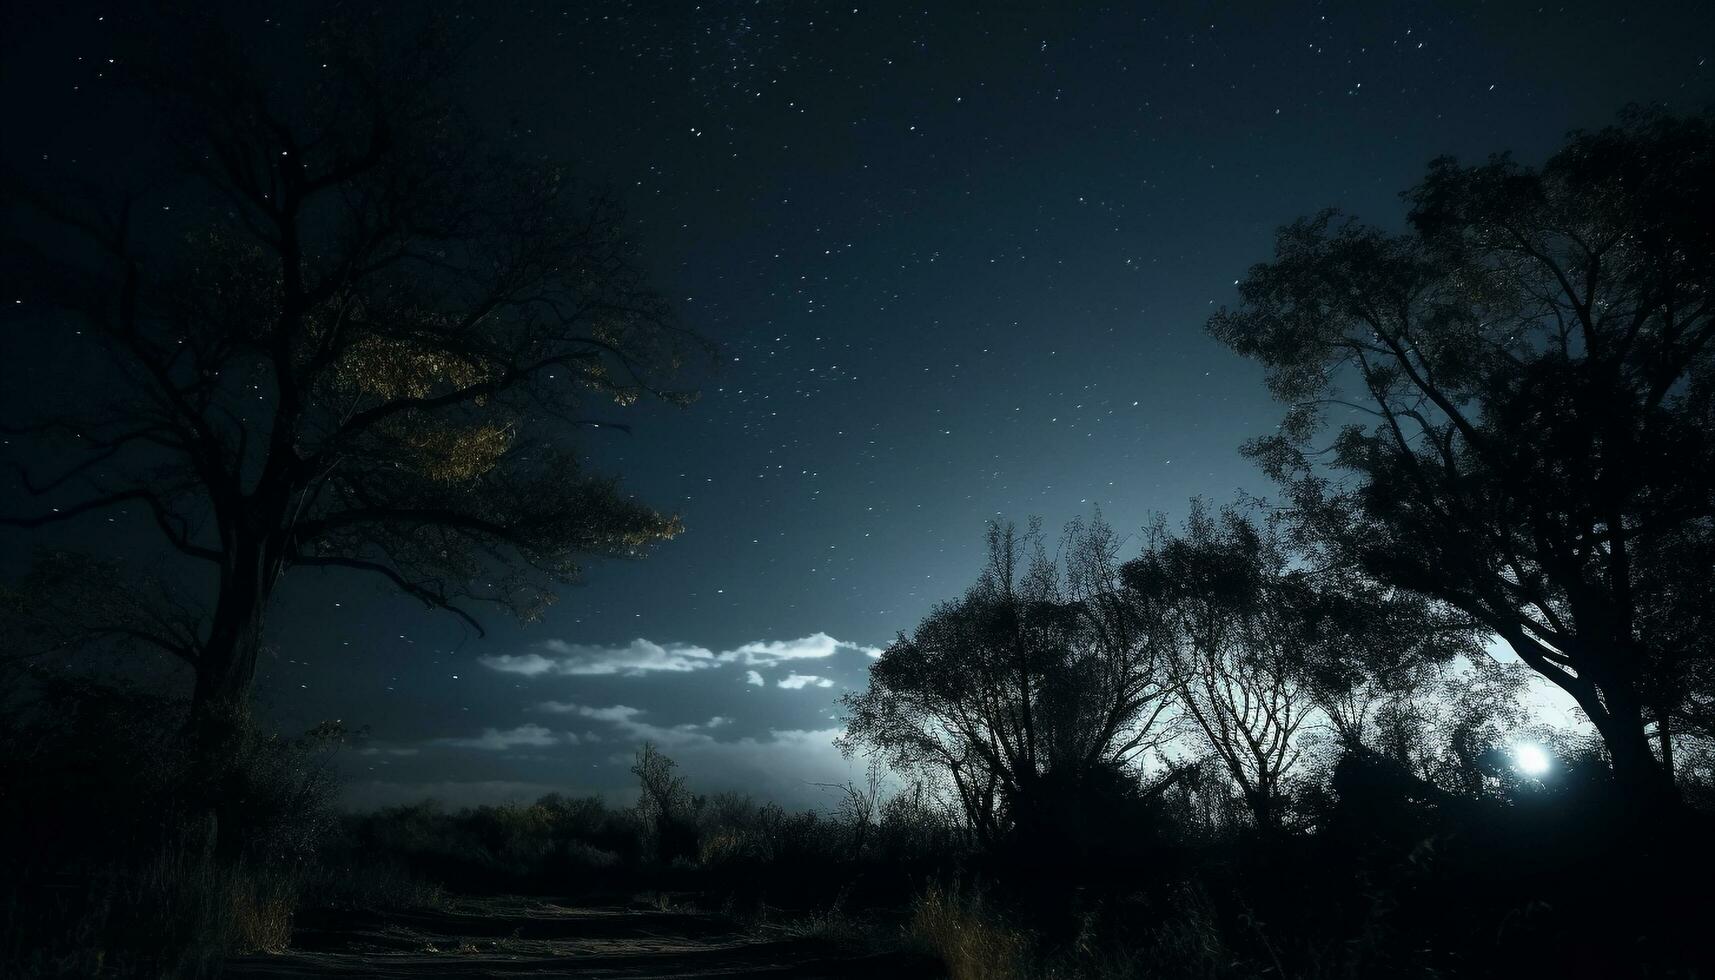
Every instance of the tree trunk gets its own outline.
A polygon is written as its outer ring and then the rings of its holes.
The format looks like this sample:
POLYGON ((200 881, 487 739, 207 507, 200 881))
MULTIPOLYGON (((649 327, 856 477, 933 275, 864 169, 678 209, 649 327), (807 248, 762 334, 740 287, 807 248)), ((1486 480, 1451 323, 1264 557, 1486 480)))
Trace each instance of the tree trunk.
POLYGON ((1660 747, 1660 757, 1667 779, 1677 786, 1670 714, 1667 708, 1657 708, 1657 734, 1660 747))
MULTIPOLYGON (((1651 738, 1645 729, 1643 701, 1639 694, 1636 675, 1624 658, 1604 654, 1602 647, 1580 649, 1575 663, 1581 684, 1555 683, 1573 697, 1598 732, 1610 757, 1619 802, 1635 818, 1646 819, 1679 812, 1684 805, 1672 776, 1651 750, 1651 738)), ((1507 637, 1515 651, 1523 649, 1521 637, 1507 637)))
POLYGON ((200 726, 206 721, 240 722, 247 714, 248 702, 257 667, 267 591, 260 568, 242 568, 224 575, 210 629, 199 655, 191 709, 200 726))
POLYGON ((1247 794, 1248 800, 1260 836, 1271 837, 1277 829, 1278 817, 1276 810, 1276 802, 1273 793, 1262 789, 1247 794))
POLYGON ((1630 812, 1636 816, 1646 818, 1679 809, 1681 802, 1678 789, 1668 771, 1652 750, 1650 737, 1645 730, 1642 711, 1637 699, 1623 683, 1603 686, 1602 693, 1607 715, 1596 723, 1611 758, 1615 780, 1630 812))
POLYGON ((211 625, 200 652, 191 707, 191 734, 208 844, 223 859, 237 858, 242 844, 242 830, 235 807, 242 794, 240 760, 249 721, 249 701, 258 663, 264 614, 274 575, 259 546, 237 548, 238 558, 224 571, 211 625))

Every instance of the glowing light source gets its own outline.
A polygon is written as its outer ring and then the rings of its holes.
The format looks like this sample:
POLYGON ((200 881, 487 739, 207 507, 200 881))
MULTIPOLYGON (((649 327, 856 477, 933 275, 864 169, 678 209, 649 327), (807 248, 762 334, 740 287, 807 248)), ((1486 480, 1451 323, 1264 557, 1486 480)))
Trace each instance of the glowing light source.
POLYGON ((1547 772, 1551 767, 1551 759, 1540 745, 1523 743, 1513 746, 1514 764, 1520 772, 1528 776, 1539 776, 1547 772))

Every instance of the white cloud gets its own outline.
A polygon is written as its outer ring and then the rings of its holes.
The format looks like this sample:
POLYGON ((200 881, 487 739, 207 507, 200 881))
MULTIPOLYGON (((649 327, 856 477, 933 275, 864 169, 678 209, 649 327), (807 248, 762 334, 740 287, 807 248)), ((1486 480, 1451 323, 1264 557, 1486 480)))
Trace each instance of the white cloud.
POLYGON ((499 751, 518 746, 545 747, 563 742, 576 743, 576 736, 569 733, 564 737, 557 736, 546 727, 535 724, 526 724, 506 731, 490 728, 485 729, 482 735, 470 738, 442 738, 434 740, 434 744, 499 751))
POLYGON ((755 641, 718 655, 722 661, 738 661, 748 665, 770 666, 792 660, 828 658, 843 650, 855 651, 874 657, 881 653, 878 649, 838 640, 823 631, 802 638, 780 641, 755 641))
POLYGON ((639 720, 637 716, 644 714, 643 710, 623 705, 592 707, 567 702, 549 701, 538 705, 539 710, 560 714, 569 714, 610 723, 622 735, 633 740, 648 740, 664 745, 681 745, 714 741, 710 730, 729 723, 731 719, 717 715, 703 723, 684 723, 672 726, 662 726, 639 720))
POLYGON ((533 676, 549 673, 576 676, 610 675, 640 676, 652 672, 685 672, 719 666, 716 654, 705 648, 683 644, 664 645, 640 638, 623 647, 608 647, 571 644, 561 640, 549 640, 540 646, 542 652, 484 657, 480 662, 494 670, 533 676))
POLYGON ((746 671, 747 684, 764 686, 759 670, 799 661, 827 659, 843 652, 862 654, 871 658, 879 657, 882 649, 839 640, 822 631, 798 639, 752 641, 718 654, 706 647, 677 643, 662 644, 639 637, 623 647, 572 644, 562 640, 549 640, 526 653, 485 656, 478 661, 492 670, 526 676, 619 676, 637 677, 655 673, 681 673, 719 667, 724 663, 738 663, 754 669, 746 671))
POLYGON ((598 708, 580 705, 568 702, 548 701, 538 705, 539 710, 562 714, 575 714, 582 717, 622 724, 642 713, 641 709, 620 705, 598 708))
POLYGON ((778 681, 777 686, 784 689, 797 690, 809 686, 824 688, 833 687, 834 680, 816 675, 792 673, 785 678, 778 681))
POLYGON ((480 663, 496 671, 521 674, 528 676, 535 676, 552 671, 556 665, 553 661, 534 653, 519 655, 500 655, 480 658, 480 663))

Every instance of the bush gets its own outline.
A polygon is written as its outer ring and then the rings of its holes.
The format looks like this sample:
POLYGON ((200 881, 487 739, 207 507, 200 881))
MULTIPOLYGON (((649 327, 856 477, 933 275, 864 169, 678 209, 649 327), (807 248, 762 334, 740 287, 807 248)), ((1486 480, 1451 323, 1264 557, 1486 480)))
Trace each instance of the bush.
POLYGON ((639 866, 644 831, 634 811, 610 809, 600 798, 572 799, 553 793, 531 804, 512 803, 447 812, 431 801, 346 817, 330 850, 330 860, 349 866, 378 867, 397 877, 407 867, 424 882, 433 881, 464 891, 562 892, 609 886, 616 871, 639 866))
POLYGON ((377 857, 341 847, 331 849, 304 875, 299 894, 299 908, 343 910, 360 909, 382 911, 439 908, 446 906, 447 896, 444 887, 391 857, 377 857))
POLYGON ((337 728, 320 729, 294 740, 246 729, 231 747, 224 770, 215 775, 225 802, 219 833, 238 844, 229 855, 217 855, 208 797, 187 736, 188 704, 123 684, 100 683, 88 677, 39 672, 30 676, 31 694, 0 725, 0 830, 9 844, 0 869, 0 975, 199 976, 213 972, 230 952, 283 949, 289 943, 292 915, 319 844, 333 823, 328 749, 339 740, 337 728))

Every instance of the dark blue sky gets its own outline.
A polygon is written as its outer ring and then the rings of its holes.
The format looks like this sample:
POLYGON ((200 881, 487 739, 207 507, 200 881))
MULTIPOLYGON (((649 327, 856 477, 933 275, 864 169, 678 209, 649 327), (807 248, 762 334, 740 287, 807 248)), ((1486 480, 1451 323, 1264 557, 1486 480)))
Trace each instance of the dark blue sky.
MULTIPOLYGON (((682 513, 689 531, 645 562, 599 565, 537 625, 492 621, 485 640, 363 581, 294 572, 271 620, 276 655, 264 665, 263 698, 288 727, 334 716, 373 730, 368 755, 348 755, 356 802, 437 794, 457 801, 625 786, 625 757, 639 737, 663 739, 701 787, 740 785, 800 802, 816 796, 808 781, 846 777, 827 741, 840 691, 862 682, 866 655, 974 578, 985 520, 1039 516, 1052 528, 1097 506, 1122 530, 1201 494, 1219 501, 1267 487, 1236 449, 1277 419, 1256 371, 1205 337, 1202 325, 1250 264, 1267 257, 1275 226, 1328 205, 1389 225, 1404 216, 1398 196, 1436 155, 1546 157, 1569 128, 1601 125, 1632 100, 1692 112, 1715 98, 1715 9, 1706 4, 1333 3, 900 5, 718 2, 701 4, 486 4, 462 87, 478 115, 617 189, 657 281, 689 324, 723 346, 695 407, 630 410, 635 434, 591 437, 591 453, 655 505, 682 513)), ((8 13, 5 103, 47 96, 61 111, 25 113, 9 129, 22 141, 50 116, 75 129, 91 63, 109 43, 101 24, 15 9, 8 13)), ((234 18, 259 37, 292 32, 259 12, 234 18)))

